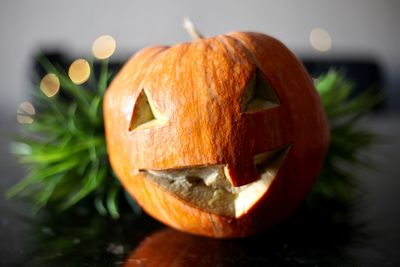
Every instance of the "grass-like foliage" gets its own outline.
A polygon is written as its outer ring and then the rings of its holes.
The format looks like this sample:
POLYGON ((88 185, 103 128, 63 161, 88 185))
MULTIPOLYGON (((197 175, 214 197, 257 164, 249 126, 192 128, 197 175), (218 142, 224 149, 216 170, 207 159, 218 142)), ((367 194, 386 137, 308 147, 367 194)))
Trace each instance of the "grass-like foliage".
POLYGON ((119 217, 118 204, 118 197, 122 186, 114 176, 108 161, 105 141, 102 106, 103 102, 103 96, 111 76, 108 70, 108 62, 103 59, 98 79, 92 71, 89 81, 83 86, 73 83, 66 72, 60 67, 54 65, 44 56, 37 59, 47 72, 56 74, 60 81, 61 94, 49 98, 37 88, 32 96, 34 105, 37 111, 33 123, 23 125, 21 135, 12 145, 11 150, 18 158, 20 162, 27 166, 28 173, 24 180, 15 185, 7 194, 8 198, 17 195, 28 198, 33 201, 37 209, 46 206, 62 211, 75 205, 84 199, 91 198, 97 210, 102 214, 108 214, 115 218, 119 217))
MULTIPOLYGON (((85 202, 92 201, 98 212, 115 218, 119 218, 119 205, 125 198, 120 197, 124 191, 112 171, 107 156, 102 110, 103 96, 111 77, 106 59, 102 61, 99 78, 92 71, 89 81, 82 86, 74 84, 62 68, 55 66, 44 57, 40 57, 39 62, 47 72, 56 74, 61 83, 61 94, 49 98, 37 89, 33 95, 33 102, 37 111, 33 123, 24 125, 21 134, 12 146, 12 151, 27 168, 27 176, 7 192, 8 198, 17 195, 31 199, 37 208, 47 207, 62 211, 85 202)), ((331 71, 317 79, 316 85, 331 125, 331 143, 320 178, 312 195, 344 201, 350 201, 354 187, 354 180, 349 167, 363 163, 359 153, 373 142, 374 136, 369 132, 358 127, 357 121, 377 103, 378 97, 367 92, 352 99, 348 98, 353 88, 353 83, 346 80, 343 73, 331 71)))
POLYGON ((350 97, 355 85, 353 81, 346 80, 345 73, 331 70, 327 73, 319 77, 316 81, 316 87, 321 97, 322 102, 330 124, 331 138, 329 147, 319 179, 311 196, 311 200, 318 201, 315 199, 334 200, 336 204, 347 205, 351 202, 354 196, 354 190, 357 184, 356 175, 358 167, 368 167, 368 160, 363 153, 367 149, 376 141, 377 137, 374 133, 360 126, 360 120, 377 104, 383 99, 383 95, 379 93, 375 93, 370 89, 354 97, 350 97))

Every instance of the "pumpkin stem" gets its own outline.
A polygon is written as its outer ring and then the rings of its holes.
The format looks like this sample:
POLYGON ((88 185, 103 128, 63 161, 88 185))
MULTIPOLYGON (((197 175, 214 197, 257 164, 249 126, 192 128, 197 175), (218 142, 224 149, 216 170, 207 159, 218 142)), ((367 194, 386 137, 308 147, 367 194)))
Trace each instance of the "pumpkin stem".
POLYGON ((201 39, 204 37, 198 30, 195 26, 193 22, 190 18, 186 17, 184 17, 183 20, 183 26, 184 28, 192 38, 194 40, 201 39))

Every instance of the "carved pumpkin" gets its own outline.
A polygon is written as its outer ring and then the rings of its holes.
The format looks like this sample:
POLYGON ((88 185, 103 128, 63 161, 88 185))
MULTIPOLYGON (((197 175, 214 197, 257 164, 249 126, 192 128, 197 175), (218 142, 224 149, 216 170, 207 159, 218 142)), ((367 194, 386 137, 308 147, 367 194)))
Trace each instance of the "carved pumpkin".
POLYGON ((105 126, 109 156, 113 168, 125 188, 150 215, 168 225, 187 232, 216 237, 237 237, 255 234, 281 221, 295 209, 311 189, 319 172, 328 143, 329 135, 327 120, 312 81, 301 63, 283 44, 271 37, 258 33, 233 32, 225 35, 178 44, 171 47, 159 46, 143 49, 130 59, 115 78, 106 93, 104 104, 105 126))

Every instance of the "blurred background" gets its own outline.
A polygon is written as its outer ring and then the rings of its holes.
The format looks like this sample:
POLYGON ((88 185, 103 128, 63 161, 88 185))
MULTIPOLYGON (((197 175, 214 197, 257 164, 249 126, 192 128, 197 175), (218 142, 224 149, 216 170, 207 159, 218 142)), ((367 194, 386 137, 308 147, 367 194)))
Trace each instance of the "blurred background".
MULTIPOLYGON (((32 89, 31 78, 35 66, 33 58, 42 50, 45 54, 60 56, 59 60, 68 65, 76 58, 90 56, 92 43, 98 36, 106 34, 113 36, 116 41, 116 50, 110 62, 121 64, 135 52, 146 46, 156 44, 171 44, 191 40, 182 26, 182 17, 189 16, 206 37, 237 30, 262 32, 278 38, 301 58, 312 76, 316 77, 333 66, 347 71, 349 77, 357 82, 358 90, 374 87, 385 92, 386 99, 365 123, 367 127, 385 136, 384 141, 375 145, 370 154, 374 160, 374 170, 363 173, 361 185, 364 198, 360 206, 362 220, 366 220, 370 233, 376 237, 368 240, 366 244, 349 248, 347 252, 356 257, 356 262, 364 266, 395 266, 400 260, 398 253, 400 242, 400 208, 398 197, 400 190, 400 174, 398 170, 400 127, 400 48, 400 1, 396 0, 339 0, 267 1, 263 0, 243 1, 222 0, 218 1, 205 0, 201 1, 174 0, 168 1, 117 1, 75 0, 63 1, 41 0, 30 1, 14 0, 3 0, 0 4, 0 32, 1 36, 0 51, 0 102, 0 194, 4 196, 5 191, 23 176, 23 170, 8 152, 8 145, 17 128, 16 113, 20 103, 31 100, 29 94, 32 89)), ((23 244, 28 237, 29 222, 10 215, 16 211, 26 210, 25 205, 7 201, 0 197, 0 237, 1 249, 10 264, 18 262, 19 256, 27 254, 23 244)), ((118 245, 107 244, 107 253, 118 254, 118 245)), ((52 235, 51 229, 40 226, 37 230, 48 237, 52 235)), ((145 223, 139 222, 138 226, 154 231, 145 223)), ((135 236, 138 243, 148 232, 135 236)), ((126 250, 123 257, 130 253, 126 250)))
POLYGON ((100 35, 107 34, 112 35, 118 44, 113 60, 124 59, 139 49, 152 44, 170 44, 190 40, 181 25, 183 16, 190 16, 205 36, 210 36, 236 30, 258 31, 277 37, 301 57, 310 60, 331 60, 364 61, 375 63, 380 69, 384 86, 387 91, 387 108, 391 110, 400 110, 400 92, 400 54, 398 50, 400 39, 400 21, 398 17, 400 2, 396 0, 376 1, 372 0, 332 1, 308 0, 300 1, 264 1, 260 0, 248 1, 179 1, 81 1, 77 0, 63 1, 40 0, 34 1, 6 0, 1 2, 0 17, 1 46, 0 55, 2 62, 0 66, 0 88, 1 92, 0 107, 2 116, 14 116, 18 104, 26 99, 30 86, 28 78, 32 69, 32 57, 40 49, 45 51, 54 50, 76 56, 88 55, 93 41, 100 35))

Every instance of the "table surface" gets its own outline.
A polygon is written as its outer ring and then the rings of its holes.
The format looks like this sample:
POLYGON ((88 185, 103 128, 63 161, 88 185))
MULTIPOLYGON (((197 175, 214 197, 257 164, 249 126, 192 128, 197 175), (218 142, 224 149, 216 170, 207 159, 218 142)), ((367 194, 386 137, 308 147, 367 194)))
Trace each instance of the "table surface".
MULTIPOLYGON (((258 236, 237 240, 216 240, 184 234, 166 227, 144 214, 138 216, 128 212, 119 220, 113 220, 89 213, 84 209, 60 216, 36 215, 32 213, 28 204, 13 200, 0 199, 0 266, 194 266, 400 266, 400 202, 398 198, 400 194, 400 173, 398 169, 400 154, 400 133, 399 114, 390 114, 380 113, 370 117, 363 123, 382 136, 380 142, 369 151, 373 168, 357 173, 359 197, 346 214, 331 212, 328 207, 317 212, 310 213, 301 208, 287 221, 258 236)), ((23 169, 8 152, 8 143, 16 127, 14 120, 0 117, 0 168, 1 172, 0 192, 3 196, 6 190, 23 176, 23 169)))

